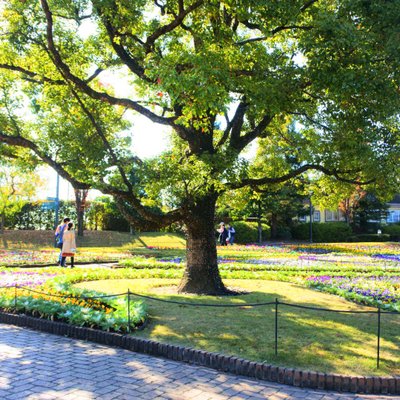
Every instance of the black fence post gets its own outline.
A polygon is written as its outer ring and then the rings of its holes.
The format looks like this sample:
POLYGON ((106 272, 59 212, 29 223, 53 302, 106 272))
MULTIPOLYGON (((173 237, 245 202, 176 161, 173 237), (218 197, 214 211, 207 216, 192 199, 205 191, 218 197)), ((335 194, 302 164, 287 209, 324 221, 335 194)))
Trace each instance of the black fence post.
POLYGON ((127 332, 130 333, 130 327, 131 323, 130 318, 130 291, 128 287, 128 293, 127 291, 128 299, 127 297, 128 311, 128 321, 127 332))
POLYGON ((277 356, 278 352, 278 302, 279 304, 277 297, 275 300, 275 356, 277 356))
POLYGON ((378 322, 377 341, 377 369, 379 369, 380 359, 380 345, 381 327, 381 310, 379 306, 378 307, 378 312, 377 310, 378 318, 378 322))

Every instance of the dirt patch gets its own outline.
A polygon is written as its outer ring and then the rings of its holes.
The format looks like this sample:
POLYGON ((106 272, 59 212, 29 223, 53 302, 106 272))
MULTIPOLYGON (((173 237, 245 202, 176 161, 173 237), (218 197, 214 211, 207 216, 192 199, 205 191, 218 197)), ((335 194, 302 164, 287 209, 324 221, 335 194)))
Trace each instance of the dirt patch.
MULTIPOLYGON (((152 291, 150 292, 156 294, 177 295, 183 295, 187 294, 188 295, 192 295, 192 293, 178 293, 178 285, 169 285, 167 286, 161 286, 153 287, 148 291, 152 291)), ((227 288, 231 294, 226 295, 229 296, 236 296, 249 294, 252 292, 247 291, 242 288, 236 287, 227 287, 227 288)))

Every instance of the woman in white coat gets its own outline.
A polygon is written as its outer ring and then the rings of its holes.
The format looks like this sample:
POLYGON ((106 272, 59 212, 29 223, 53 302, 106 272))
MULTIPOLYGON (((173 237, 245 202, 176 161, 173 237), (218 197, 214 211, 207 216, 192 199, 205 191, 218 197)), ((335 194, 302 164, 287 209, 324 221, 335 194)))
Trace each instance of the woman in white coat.
POLYGON ((66 257, 71 257, 71 268, 74 268, 74 258, 76 251, 75 231, 74 231, 72 222, 69 222, 67 228, 64 232, 63 237, 63 244, 61 252, 61 266, 64 267, 66 261, 66 257))

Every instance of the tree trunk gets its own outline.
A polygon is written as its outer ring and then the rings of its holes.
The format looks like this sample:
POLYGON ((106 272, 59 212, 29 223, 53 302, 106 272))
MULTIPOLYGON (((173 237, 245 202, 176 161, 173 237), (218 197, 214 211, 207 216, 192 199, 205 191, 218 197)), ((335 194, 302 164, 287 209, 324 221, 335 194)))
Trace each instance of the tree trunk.
POLYGON ((188 218, 185 222, 187 227, 187 265, 178 289, 179 292, 214 295, 221 295, 230 293, 225 287, 222 281, 219 273, 217 261, 216 238, 216 232, 214 222, 215 205, 217 196, 212 195, 199 200, 195 205, 190 208, 190 212, 188 218))
POLYGON ((0 217, 0 234, 4 234, 5 219, 5 215, 3 212, 0 217))
POLYGON ((76 202, 77 220, 77 232, 78 236, 83 237, 84 233, 84 214, 86 205, 86 201, 88 193, 88 190, 84 189, 74 189, 76 202))
POLYGON ((258 221, 257 219, 258 225, 258 242, 261 246, 262 242, 262 232, 261 215, 262 217, 261 208, 261 203, 259 200, 258 205, 258 216, 257 214, 258 221))
POLYGON ((277 216, 274 212, 273 214, 272 212, 270 220, 270 225, 271 239, 277 240, 277 231, 278 225, 277 216))

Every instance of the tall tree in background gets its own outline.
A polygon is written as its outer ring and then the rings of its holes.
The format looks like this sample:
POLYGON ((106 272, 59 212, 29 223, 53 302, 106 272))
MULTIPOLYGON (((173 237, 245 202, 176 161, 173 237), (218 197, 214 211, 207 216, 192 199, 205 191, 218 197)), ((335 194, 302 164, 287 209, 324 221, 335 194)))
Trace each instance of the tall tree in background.
POLYGON ((84 234, 84 215, 86 206, 86 202, 88 194, 88 189, 74 189, 77 215, 77 230, 78 236, 83 236, 84 234))
POLYGON ((28 169, 26 166, 18 165, 18 163, 5 163, 3 159, 0 165, 0 234, 4 234, 4 228, 5 218, 19 212, 25 204, 32 200, 41 184, 39 177, 34 171, 28 169))
POLYGON ((361 231, 366 230, 367 220, 370 219, 378 220, 385 219, 387 207, 385 204, 392 199, 399 190, 399 186, 395 179, 391 179, 378 182, 372 182, 371 184, 362 186, 338 181, 328 176, 314 176, 312 181, 309 186, 309 190, 313 192, 313 203, 318 205, 321 209, 336 210, 340 210, 344 216, 347 223, 353 227, 356 231, 360 231, 359 223, 355 220, 360 220, 360 213, 365 216, 361 220, 363 221, 361 231))
POLYGON ((29 99, 34 119, 10 107, 7 94, 1 98, 0 141, 8 146, 26 147, 39 159, 49 164, 78 189, 96 188, 115 197, 122 208, 133 209, 156 226, 182 221, 187 225, 187 266, 180 287, 181 291, 216 294, 226 293, 218 269, 214 230, 214 215, 217 198, 227 190, 281 183, 310 170, 317 170, 345 181, 385 180, 398 164, 398 145, 400 0, 359 1, 355 0, 288 0, 276 2, 248 0, 91 0, 10 0, 1 8, 0 57, 1 79, 11 85, 13 94, 21 92, 29 99), (171 129, 172 148, 156 159, 142 163, 130 154, 125 116, 131 111, 171 129), (296 157, 296 166, 288 163, 275 170, 251 172, 240 154, 259 138, 266 138, 270 146, 265 148, 265 164, 270 163, 277 141, 285 141, 281 151, 296 157), (108 72, 124 82, 124 92, 119 94, 102 79, 108 72), (165 212, 161 216, 145 207, 151 200, 161 203, 165 212), (276 127, 289 122, 297 128, 284 138, 276 127), (146 197, 132 182, 132 168, 145 189, 146 197))

